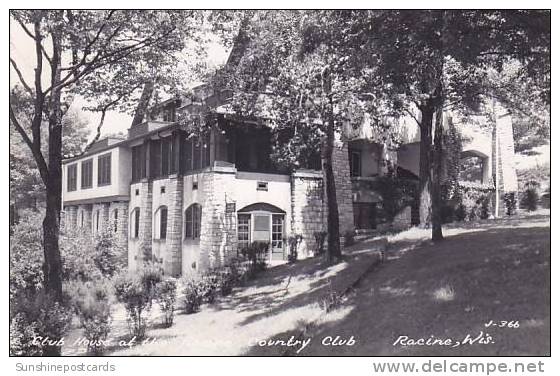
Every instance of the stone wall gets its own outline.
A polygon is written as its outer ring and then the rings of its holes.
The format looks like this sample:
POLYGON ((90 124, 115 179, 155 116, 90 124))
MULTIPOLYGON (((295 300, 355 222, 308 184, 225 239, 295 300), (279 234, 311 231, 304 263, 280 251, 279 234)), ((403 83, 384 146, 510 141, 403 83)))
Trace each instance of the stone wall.
POLYGON ((90 204, 84 204, 82 205, 78 205, 77 218, 77 228, 79 228, 83 230, 84 231, 91 233, 92 225, 92 205, 90 204), (81 218, 83 212, 83 225, 81 222, 81 218))
POLYGON ((128 221, 129 215, 128 206, 128 202, 124 201, 118 202, 111 202, 109 206, 109 224, 113 230, 116 224, 116 239, 119 245, 126 248, 128 240, 128 221), (115 225, 114 213, 116 210, 117 214, 117 220, 115 225))
POLYGON ((142 181, 139 185, 138 189, 140 190, 139 194, 140 198, 140 219, 139 223, 138 246, 136 257, 137 264, 143 260, 151 258, 152 252, 152 196, 152 182, 146 181, 142 181))
POLYGON ((347 232, 352 232, 355 230, 354 223, 352 193, 352 183, 350 175, 350 166, 348 156, 348 150, 347 143, 345 142, 335 146, 333 152, 333 166, 339 215, 339 229, 341 237, 341 243, 344 239, 343 235, 347 232))
POLYGON ((291 229, 292 235, 301 235, 303 238, 298 247, 298 257, 303 258, 313 256, 313 252, 316 247, 315 232, 326 231, 326 223, 327 219, 326 202, 323 186, 323 178, 321 172, 309 171, 297 171, 292 174, 291 183, 291 202, 292 208, 291 229))
POLYGON ((228 190, 234 185, 236 169, 229 167, 214 167, 210 172, 204 173, 204 177, 202 180, 202 197, 202 209, 200 247, 200 257, 198 270, 204 270, 221 266, 226 264, 229 260, 237 255, 237 221, 235 212, 230 213, 226 213, 226 202, 229 202, 228 197, 228 190))
POLYGON ((164 271, 166 275, 181 276, 182 258, 183 211, 183 181, 182 177, 174 176, 168 180, 166 192, 169 196, 168 205, 168 209, 166 251, 163 257, 164 271))

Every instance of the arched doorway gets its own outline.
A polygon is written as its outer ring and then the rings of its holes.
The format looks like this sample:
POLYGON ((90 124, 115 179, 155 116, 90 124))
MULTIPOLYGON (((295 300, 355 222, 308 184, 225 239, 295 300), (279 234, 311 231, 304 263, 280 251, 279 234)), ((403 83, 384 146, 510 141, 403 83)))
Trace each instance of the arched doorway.
POLYGON ((286 249, 285 238, 286 229, 285 222, 285 211, 273 205, 261 202, 249 205, 239 210, 238 211, 238 226, 237 230, 238 236, 238 249, 239 251, 253 242, 263 242, 270 243, 270 247, 269 260, 281 260, 285 259, 285 247, 286 249))

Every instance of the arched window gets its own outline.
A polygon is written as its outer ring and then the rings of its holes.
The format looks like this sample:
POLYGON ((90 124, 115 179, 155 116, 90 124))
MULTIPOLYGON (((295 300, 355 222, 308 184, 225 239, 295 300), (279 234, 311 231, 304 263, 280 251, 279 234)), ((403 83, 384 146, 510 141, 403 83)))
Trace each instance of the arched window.
POLYGON ((94 234, 98 233, 100 228, 100 210, 96 210, 93 216, 93 218, 92 229, 94 234))
POLYGON ((130 230, 130 234, 131 238, 138 238, 139 234, 140 211, 140 209, 139 208, 135 208, 131 213, 130 220, 130 226, 131 226, 130 230))
POLYGON ((154 231, 155 239, 166 239, 167 229, 167 222, 168 210, 166 206, 162 206, 158 208, 155 214, 155 219, 154 223, 155 227, 154 231))
POLYGON ((188 207, 185 212, 185 239, 196 239, 200 238, 201 220, 202 209, 201 205, 195 203, 188 207))

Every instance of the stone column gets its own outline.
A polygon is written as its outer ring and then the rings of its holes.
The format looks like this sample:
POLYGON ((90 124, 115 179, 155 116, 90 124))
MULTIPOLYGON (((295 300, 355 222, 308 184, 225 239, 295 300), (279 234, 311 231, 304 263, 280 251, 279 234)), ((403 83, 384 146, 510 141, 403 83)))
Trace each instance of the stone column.
POLYGON ((333 166, 339 215, 339 229, 341 237, 341 245, 343 241, 343 235, 347 232, 351 232, 355 231, 354 222, 352 196, 352 184, 350 174, 350 167, 348 155, 348 148, 346 142, 343 142, 338 145, 335 145, 333 152, 333 166))
POLYGON ((201 231, 200 246, 200 270, 222 266, 226 264, 231 258, 236 256, 237 246, 236 229, 237 223, 236 212, 226 213, 226 202, 233 202, 231 197, 233 192, 231 189, 235 183, 236 169, 232 167, 220 167, 214 166, 211 171, 203 174, 202 181, 203 196, 202 205, 201 231))
POLYGON ((315 233, 319 232, 326 231, 327 212, 326 207, 326 197, 324 193, 322 172, 318 171, 307 171, 301 170, 293 173, 291 179, 291 209, 292 214, 291 223, 291 231, 292 235, 302 235, 302 240, 298 247, 298 258, 304 258, 313 256, 313 252, 316 247, 315 233))
POLYGON ((177 276, 181 276, 182 256, 182 251, 183 217, 182 211, 183 205, 183 180, 181 176, 173 175, 169 180, 167 185, 170 198, 167 208, 168 207, 166 249, 164 256, 164 272, 166 275, 177 276))
POLYGON ((152 254, 152 183, 145 178, 140 185, 140 219, 139 224, 138 245, 137 264, 143 260, 151 260, 152 254))

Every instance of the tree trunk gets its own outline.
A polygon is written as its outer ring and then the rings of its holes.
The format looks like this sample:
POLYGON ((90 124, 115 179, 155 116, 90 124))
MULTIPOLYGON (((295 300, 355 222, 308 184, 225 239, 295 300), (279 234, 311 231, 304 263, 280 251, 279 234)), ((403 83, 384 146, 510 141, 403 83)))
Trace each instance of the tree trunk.
POLYGON ((428 103, 420 107, 421 113, 420 140, 419 182, 419 186, 417 194, 417 198, 419 217, 419 225, 423 227, 428 227, 431 222, 431 188, 432 184, 431 177, 432 151, 432 120, 435 109, 432 103, 428 103))
MULTIPOLYGON (((57 302, 62 302, 62 264, 59 246, 60 218, 62 199, 62 122, 61 89, 54 89, 49 100, 49 115, 48 124, 49 128, 48 147, 48 172, 46 181, 44 181, 46 189, 46 213, 43 222, 44 272, 46 292, 57 302)), ((60 44, 61 40, 60 33, 53 31, 53 53, 51 67, 52 83, 54 87, 61 79, 61 48, 60 44)), ((45 346, 44 355, 51 356, 60 356, 61 346, 45 346)), ((58 338, 51 338, 58 341, 58 338)))
POLYGON ((333 168, 334 133, 334 119, 332 111, 332 101, 329 99, 329 111, 327 129, 327 135, 325 151, 325 157, 323 167, 325 176, 328 211, 327 223, 328 231, 328 247, 327 251, 328 261, 330 262, 341 258, 341 252, 339 226, 339 216, 335 182, 333 168))
POLYGON ((436 117, 434 133, 434 146, 433 165, 432 188, 432 241, 438 241, 443 240, 441 217, 441 206, 442 202, 441 191, 441 180, 443 168, 443 150, 442 146, 443 138, 443 110, 440 104, 436 112, 436 117))
POLYGON ((133 120, 131 125, 134 126, 140 124, 144 121, 150 101, 152 97, 154 89, 154 81, 149 81, 144 84, 143 90, 134 114, 133 120))

